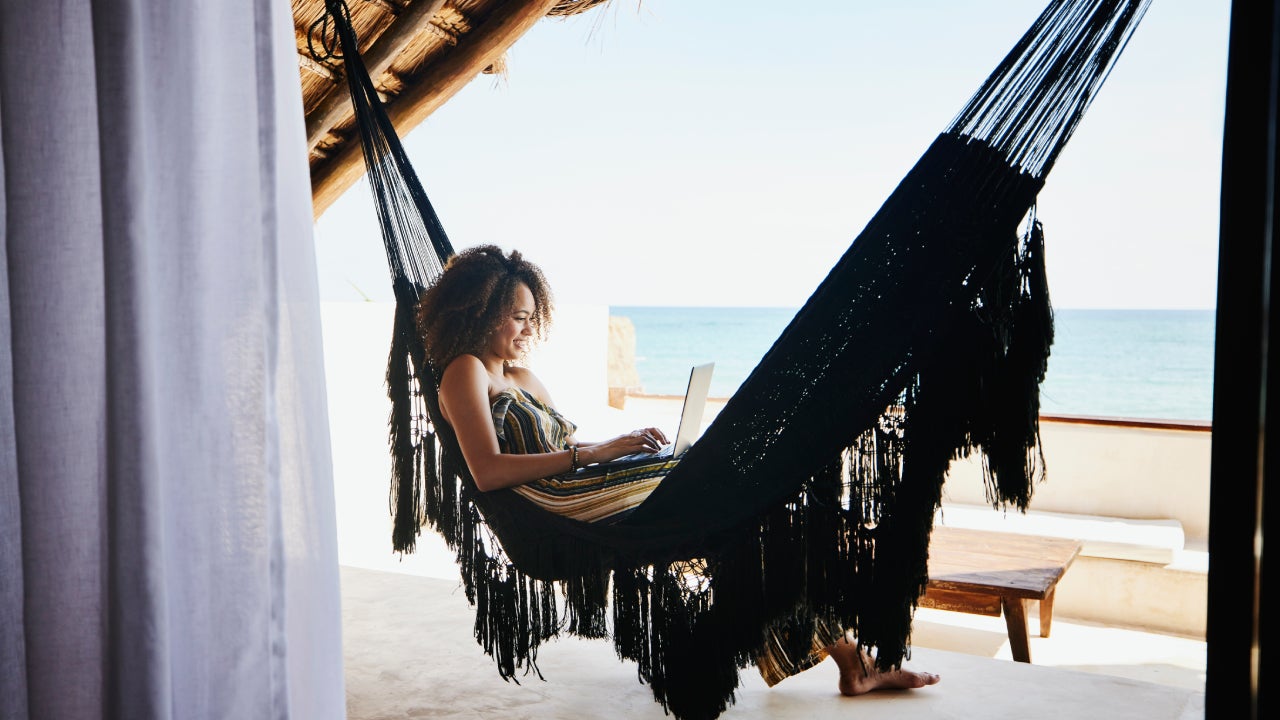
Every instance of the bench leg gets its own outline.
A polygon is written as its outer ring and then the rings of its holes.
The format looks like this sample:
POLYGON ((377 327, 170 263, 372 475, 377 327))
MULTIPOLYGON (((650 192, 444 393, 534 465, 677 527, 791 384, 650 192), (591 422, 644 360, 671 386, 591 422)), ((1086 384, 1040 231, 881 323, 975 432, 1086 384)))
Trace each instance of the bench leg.
POLYGON ((1030 663, 1029 642, 1026 615, 1026 604, 1023 598, 1002 598, 1002 609, 1005 617, 1012 655, 1014 660, 1020 662, 1030 663))
POLYGON ((1054 595, 1056 588, 1050 588, 1044 598, 1040 601, 1039 612, 1040 637, 1045 638, 1049 638, 1053 612, 1054 595))

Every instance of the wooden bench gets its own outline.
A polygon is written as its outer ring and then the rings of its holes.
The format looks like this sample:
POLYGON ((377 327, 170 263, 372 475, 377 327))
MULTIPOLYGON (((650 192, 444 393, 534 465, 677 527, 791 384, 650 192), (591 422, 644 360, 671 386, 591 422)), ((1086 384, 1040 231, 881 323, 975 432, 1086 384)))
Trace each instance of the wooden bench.
POLYGON ((935 526, 932 536, 928 563, 930 580, 919 606, 998 617, 1004 614, 1014 660, 1029 663, 1030 657, 1026 607, 1027 601, 1039 601, 1040 637, 1049 637, 1056 584, 1079 553, 1082 545, 1079 540, 935 526))

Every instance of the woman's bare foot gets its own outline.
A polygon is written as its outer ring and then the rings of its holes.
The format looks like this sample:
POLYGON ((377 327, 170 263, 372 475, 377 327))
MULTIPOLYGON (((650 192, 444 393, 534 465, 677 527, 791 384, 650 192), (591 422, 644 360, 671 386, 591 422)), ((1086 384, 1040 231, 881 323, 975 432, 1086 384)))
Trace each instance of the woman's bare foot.
POLYGON ((826 648, 839 668, 840 675, 838 687, 843 695, 854 696, 880 689, 909 689, 918 688, 938 683, 941 677, 932 673, 914 672, 900 669, 884 672, 877 671, 870 655, 859 650, 856 644, 844 639, 826 648))

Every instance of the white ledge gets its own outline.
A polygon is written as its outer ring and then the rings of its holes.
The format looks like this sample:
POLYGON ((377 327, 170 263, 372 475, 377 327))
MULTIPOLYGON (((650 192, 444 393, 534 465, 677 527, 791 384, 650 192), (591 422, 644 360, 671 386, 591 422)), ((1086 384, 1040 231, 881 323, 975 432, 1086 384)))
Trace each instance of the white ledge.
POLYGON ((997 510, 990 507, 956 503, 945 503, 935 518, 935 524, 953 527, 1077 539, 1082 541, 1081 556, 1124 560, 1169 565, 1179 559, 1184 549, 1185 537, 1182 524, 1175 519, 1135 519, 1064 513, 1029 511, 1024 514, 1015 509, 997 510))

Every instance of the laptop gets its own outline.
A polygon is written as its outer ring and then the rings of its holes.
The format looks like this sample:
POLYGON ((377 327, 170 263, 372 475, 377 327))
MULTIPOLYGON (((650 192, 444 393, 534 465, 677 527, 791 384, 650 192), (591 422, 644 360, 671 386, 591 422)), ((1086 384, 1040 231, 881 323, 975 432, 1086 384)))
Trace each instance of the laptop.
POLYGON ((657 451, 636 453, 619 458, 610 462, 625 462, 673 456, 678 457, 687 451, 700 434, 712 373, 714 369, 714 361, 694 366, 691 370, 690 376, 683 403, 679 425, 674 440, 657 451))

